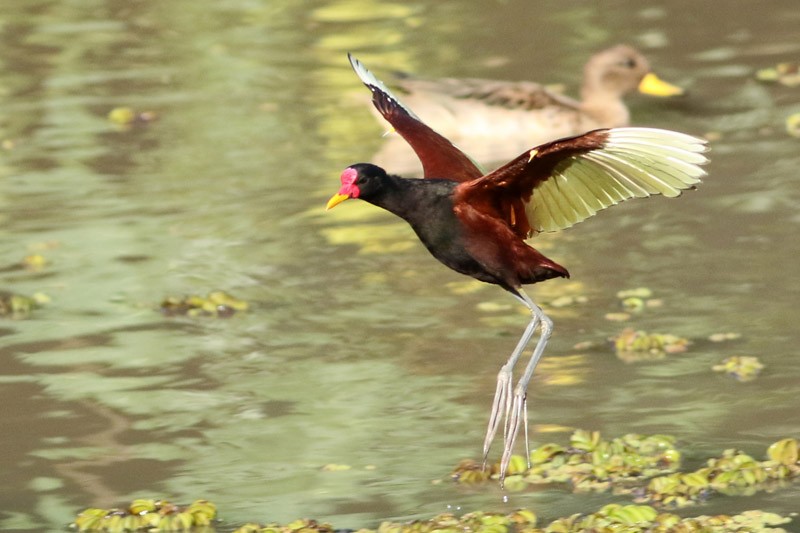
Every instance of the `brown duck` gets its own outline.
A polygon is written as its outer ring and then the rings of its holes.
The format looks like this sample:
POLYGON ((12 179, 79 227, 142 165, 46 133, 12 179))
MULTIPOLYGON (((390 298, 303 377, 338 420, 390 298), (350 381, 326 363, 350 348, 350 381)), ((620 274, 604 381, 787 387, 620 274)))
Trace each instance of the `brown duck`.
MULTIPOLYGON (((618 45, 593 55, 585 65, 580 101, 573 99, 537 83, 528 81, 502 81, 468 78, 425 79, 402 75, 394 83, 406 103, 431 127, 450 139, 480 162, 487 163, 505 159, 531 145, 585 132, 593 129, 625 126, 629 124, 630 114, 622 98, 635 91, 656 96, 670 96, 682 94, 683 90, 660 79, 653 73, 647 60, 640 52, 628 45, 618 45)), ((383 163, 398 163, 397 148, 390 145, 375 157, 383 163)), ((413 156, 403 148, 399 149, 401 159, 413 156)))

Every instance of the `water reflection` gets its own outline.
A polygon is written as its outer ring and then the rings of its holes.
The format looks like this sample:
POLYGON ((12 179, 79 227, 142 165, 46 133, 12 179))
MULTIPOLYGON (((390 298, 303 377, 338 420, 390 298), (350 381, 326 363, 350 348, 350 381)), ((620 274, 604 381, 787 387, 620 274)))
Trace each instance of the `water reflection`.
MULTIPOLYGON (((770 442, 797 431, 796 289, 789 283, 796 271, 796 140, 783 135, 783 118, 796 110, 796 90, 754 82, 751 72, 797 52, 793 2, 781 1, 757 18, 739 1, 723 9, 680 1, 655 9, 624 1, 595 6, 542 2, 535 14, 527 2, 464 6, 446 3, 306 2, 291 4, 231 2, 212 7, 190 2, 36 2, 10 1, 0 46, 0 133, 6 142, 0 167, 0 246, 9 265, 36 249, 50 261, 43 273, 1 272, 2 286, 23 294, 47 293, 53 300, 27 320, 2 322, 0 391, 7 437, 0 459, 1 529, 59 529, 81 506, 118 504, 137 496, 165 496, 180 502, 206 496, 219 504, 227 521, 283 520, 310 515, 358 528, 384 518, 424 515, 454 506, 500 510, 502 495, 495 486, 473 491, 432 484, 462 457, 477 455, 496 368, 526 320, 511 299, 492 288, 466 289, 414 242, 409 229, 376 211, 321 212, 342 167, 368 158, 381 147, 380 130, 362 105, 367 94, 349 70, 343 52, 353 51, 367 63, 427 74, 560 80, 575 86, 582 62, 593 51, 623 40, 641 46, 666 77, 691 88, 690 99, 665 107, 632 100, 634 122, 716 135, 710 176, 699 190, 676 201, 631 202, 537 245, 570 268, 574 281, 547 282, 534 291, 546 303, 566 293, 587 296, 587 303, 553 310, 558 325, 540 375, 531 388, 531 418, 540 428, 587 427, 611 436, 628 432, 672 432, 695 462, 733 445, 757 454, 770 442), (633 327, 679 334, 697 341, 687 353, 651 363, 625 364, 608 351, 579 351, 573 345, 616 335, 623 325, 605 320, 619 289, 650 286, 665 303, 633 319, 633 327), (203 294, 218 287, 249 301, 253 311, 226 320, 165 319, 154 310, 165 295, 203 294), (741 385, 709 371, 713 363, 734 354, 758 355, 767 368, 757 381, 741 385), (148 127, 119 132, 104 116, 119 104, 157 112, 161 119, 148 127), (705 336, 723 330, 743 333, 736 343, 702 343, 705 336), (353 466, 346 472, 321 472, 328 462, 353 466)), ((612 497, 577 495, 549 489, 513 496, 508 506, 533 505, 547 518, 597 508, 612 497)), ((731 512, 758 507, 793 512, 796 487, 770 494, 714 500, 700 512, 731 512)))

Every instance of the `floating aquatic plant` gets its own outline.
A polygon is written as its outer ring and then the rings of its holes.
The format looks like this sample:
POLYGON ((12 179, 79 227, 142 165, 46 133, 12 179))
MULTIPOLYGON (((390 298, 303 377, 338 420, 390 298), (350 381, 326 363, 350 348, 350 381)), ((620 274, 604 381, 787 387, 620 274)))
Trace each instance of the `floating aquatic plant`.
POLYGON ((36 272, 40 271, 44 269, 48 262, 44 256, 40 254, 29 254, 23 258, 20 264, 23 268, 27 270, 36 272))
POLYGON ((110 122, 118 126, 126 128, 138 124, 146 124, 154 121, 158 118, 157 114, 151 111, 145 111, 139 112, 129 107, 122 106, 114 108, 108 113, 107 117, 110 122))
POLYGON ((721 361, 719 364, 712 366, 712 370, 719 372, 723 372, 730 376, 735 378, 740 381, 744 382, 754 380, 760 373, 765 366, 759 361, 757 357, 749 356, 730 356, 721 361))
MULTIPOLYGON (((249 523, 242 526, 235 530, 234 533, 334 533, 336 530, 329 523, 321 522, 309 519, 299 519, 284 525, 281 525, 276 523, 263 525, 255 523, 249 523)), ((359 532, 365 532, 370 530, 359 530, 359 532)))
POLYGON ((634 298, 647 299, 652 297, 653 293, 651 289, 644 287, 639 287, 632 289, 626 289, 618 291, 616 295, 621 301, 628 298, 634 298))
POLYGON ((248 309, 248 302, 238 299, 222 291, 212 291, 206 296, 198 296, 194 295, 182 298, 169 296, 161 303, 160 308, 161 312, 167 316, 214 316, 222 318, 229 317, 238 311, 244 311, 248 309))
POLYGON ((794 87, 800 85, 800 64, 793 62, 781 62, 774 66, 761 69, 756 72, 756 80, 767 82, 776 82, 789 87, 794 87))
POLYGON ((554 308, 559 308, 566 307, 578 304, 583 304, 588 302, 588 297, 584 295, 561 295, 547 302, 547 306, 554 308))
POLYGON ((23 319, 28 318, 33 310, 40 304, 50 300, 46 296, 39 294, 30 297, 7 291, 0 290, 0 317, 5 317, 15 319, 23 319))
POLYGON ((85 532, 98 532, 117 533, 143 531, 200 531, 199 527, 211 525, 216 517, 216 505, 206 500, 198 500, 187 506, 180 506, 164 500, 142 499, 136 499, 126 509, 118 508, 108 509, 92 508, 86 509, 79 514, 71 526, 78 531, 85 532))
POLYGON ((704 467, 688 473, 677 473, 652 479, 637 499, 640 502, 657 503, 680 507, 694 504, 705 499, 713 492, 728 494, 750 494, 773 487, 781 481, 787 481, 800 476, 800 463, 798 463, 798 450, 800 446, 797 439, 787 438, 772 444, 767 451, 768 460, 758 461, 744 452, 732 449, 725 450, 720 457, 709 459, 704 467))
MULTIPOLYGON (((472 512, 459 517, 451 513, 444 513, 427 520, 417 520, 403 523, 393 522, 383 522, 376 530, 364 529, 356 530, 355 533, 587 533, 678 533, 771 532, 776 533, 786 531, 776 526, 790 522, 791 518, 756 510, 744 512, 738 515, 701 516, 684 518, 672 513, 660 512, 648 505, 631 505, 609 504, 591 514, 577 514, 555 520, 542 527, 535 527, 539 521, 535 513, 524 508, 508 514, 484 512, 472 512)), ((299 520, 286 525, 269 524, 271 525, 248 524, 237 529, 233 533, 332 533, 336 530, 330 524, 307 520, 299 520)))
POLYGON ((737 340, 741 338, 741 334, 736 332, 718 332, 708 336, 708 340, 712 342, 724 342, 733 340, 737 340))
POLYGON ((628 289, 618 291, 616 295, 624 311, 618 312, 610 312, 605 315, 605 318, 610 321, 625 321, 630 319, 632 314, 638 314, 648 308, 660 307, 664 302, 660 299, 652 298, 653 294, 651 289, 644 287, 628 289))
POLYGON ((687 339, 671 334, 649 333, 631 328, 625 328, 621 333, 612 339, 616 353, 622 359, 628 361, 635 361, 643 358, 650 359, 663 357, 667 354, 681 353, 687 350, 690 343, 687 339))
MULTIPOLYGON (((554 443, 545 444, 531 451, 530 468, 522 456, 512 456, 505 484, 509 490, 522 489, 528 484, 559 483, 571 483, 576 490, 607 490, 617 483, 645 479, 676 470, 680 461, 680 453, 675 447, 673 438, 666 435, 654 435, 648 436, 632 434, 610 440, 603 440, 599 432, 577 430, 573 434, 567 447, 554 443)), ((451 474, 453 479, 461 483, 474 483, 490 479, 497 471, 496 465, 489 469, 483 469, 481 464, 474 461, 466 460, 459 463, 451 474)))
MULTIPOLYGON (((576 514, 554 520, 538 528, 539 516, 527 509, 520 509, 507 514, 479 511, 457 516, 451 513, 443 513, 429 519, 406 522, 382 522, 377 529, 359 529, 353 533, 586 533, 590 532, 629 533, 705 532, 710 533, 741 532, 785 532, 777 526, 790 522, 791 518, 756 510, 746 511, 737 515, 698 516, 685 518, 644 504, 609 504, 590 514, 576 514)), ((83 532, 121 533, 143 531, 185 531, 214 533, 217 514, 217 506, 206 500, 198 500, 187 506, 179 506, 164 500, 136 499, 125 508, 102 509, 90 508, 82 511, 71 525, 71 529, 83 532)), ((300 519, 284 524, 267 524, 247 523, 236 529, 233 533, 332 533, 347 531, 312 519, 300 519)), ((784 439, 770 446, 769 460, 790 467, 797 467, 798 442, 794 439, 784 439)), ((603 441, 593 433, 586 432, 575 443, 595 450, 603 441)), ((555 450, 542 451, 542 457, 560 453, 555 450)))
POLYGON ((611 504, 590 515, 576 515, 554 521, 542 530, 536 529, 527 531, 554 533, 611 532, 638 533, 689 533, 700 532, 707 533, 738 532, 746 531, 751 532, 764 531, 783 532, 783 529, 771 527, 791 522, 790 518, 760 511, 748 511, 736 516, 723 515, 683 518, 671 513, 660 513, 652 507, 644 505, 627 505, 611 504))
POLYGON ((631 314, 626 312, 610 312, 605 314, 605 319, 609 321, 616 322, 625 322, 631 318, 631 314))
MULTIPOLYGON (((578 430, 573 433, 568 446, 552 443, 543 444, 530 453, 530 467, 524 457, 513 455, 505 482, 506 489, 512 491, 524 490, 530 484, 569 483, 575 491, 611 491, 617 494, 632 494, 637 503, 651 503, 676 507, 683 507, 701 502, 715 493, 734 494, 746 494, 774 487, 777 483, 800 477, 800 445, 797 439, 788 438, 775 442, 767 449, 767 460, 758 461, 741 451, 731 449, 724 451, 720 457, 708 459, 705 466, 690 472, 678 472, 681 454, 674 445, 674 438, 666 435, 627 435, 611 440, 602 439, 600 433, 578 430)), ((468 459, 459 463, 450 476, 459 483, 480 483, 497 477, 498 464, 484 469, 480 463, 468 459)))
POLYGON ((793 137, 800 137, 800 113, 793 113, 787 117, 785 122, 786 132, 793 137))

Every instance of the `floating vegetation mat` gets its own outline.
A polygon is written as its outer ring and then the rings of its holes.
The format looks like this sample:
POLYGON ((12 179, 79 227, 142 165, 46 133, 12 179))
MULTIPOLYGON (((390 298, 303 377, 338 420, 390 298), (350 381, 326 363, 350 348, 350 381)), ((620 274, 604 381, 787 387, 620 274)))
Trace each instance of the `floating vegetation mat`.
MULTIPOLYGON (((578 491, 605 491, 632 481, 637 481, 676 471, 680 464, 680 453, 674 445, 674 438, 666 435, 655 435, 647 436, 632 434, 610 440, 603 440, 599 432, 577 430, 572 434, 568 447, 553 443, 544 444, 531 452, 530 469, 522 456, 513 456, 509 467, 505 485, 508 490, 520 490, 531 484, 558 483, 569 483, 578 491)), ((470 460, 463 460, 452 473, 453 479, 460 483, 472 483, 496 479, 499 471, 499 463, 490 468, 483 469, 480 463, 470 460)))
POLYGON ((638 313, 647 308, 661 307, 663 303, 662 299, 653 298, 653 292, 648 288, 641 287, 633 289, 620 290, 616 295, 619 300, 622 307, 626 312, 633 313, 638 313))
MULTIPOLYGON (((740 451, 727 449, 720 457, 709 459, 703 467, 690 472, 677 472, 681 457, 672 437, 664 435, 628 435, 608 441, 602 439, 599 433, 579 430, 574 433, 567 447, 552 443, 541 446, 532 452, 530 469, 522 457, 514 456, 505 485, 507 490, 521 490, 532 484, 556 483, 571 484, 578 491, 610 491, 631 496, 635 503, 627 505, 610 504, 591 514, 576 514, 539 526, 536 514, 528 510, 519 510, 509 514, 475 512, 458 517, 452 514, 442 514, 429 519, 404 523, 384 522, 376 530, 360 529, 356 533, 555 533, 588 532, 598 533, 675 532, 781 532, 785 529, 774 527, 790 522, 790 518, 755 510, 735 515, 700 516, 684 518, 665 510, 697 503, 716 493, 743 495, 774 488, 800 476, 800 441, 792 438, 781 439, 768 447, 766 460, 759 461, 740 451)), ((106 509, 92 508, 81 511, 71 527, 82 532, 187 531, 213 533, 218 525, 216 505, 206 500, 198 500, 187 506, 179 506, 164 500, 138 499, 125 508, 106 509)), ((236 529, 236 533, 353 533, 315 520, 301 519, 283 525, 248 523, 236 529)), ((484 472, 476 462, 464 461, 456 469, 452 478, 461 483, 497 482, 498 464, 484 472)))
POLYGON ((211 525, 216 517, 216 505, 206 500, 198 500, 187 506, 179 506, 164 500, 142 499, 136 499, 125 509, 118 508, 108 509, 90 508, 80 512, 71 527, 79 531, 93 531, 114 533, 119 532, 150 531, 201 531, 202 527, 211 525))
POLYGON ((38 272, 42 270, 47 266, 48 262, 44 256, 40 254, 31 254, 26 256, 20 261, 19 266, 24 269, 29 271, 38 272))
POLYGON ((136 125, 148 124, 158 119, 158 115, 154 112, 150 111, 137 111, 129 107, 117 107, 110 110, 107 115, 107 118, 111 123, 124 128, 136 125))
MULTIPOLYGON (((354 533, 572 533, 591 532, 595 533, 612 532, 626 533, 649 532, 704 532, 765 531, 777 532, 785 530, 771 526, 784 524, 792 520, 779 515, 757 511, 747 511, 739 515, 701 516, 690 518, 682 518, 672 513, 660 513, 650 506, 610 504, 589 515, 574 515, 556 520, 543 527, 537 527, 538 518, 534 513, 524 509, 505 515, 496 513, 474 512, 458 517, 449 513, 437 515, 431 519, 403 523, 383 522, 377 530, 361 529, 354 533)), ((339 531, 329 524, 306 520, 300 520, 284 526, 274 524, 268 525, 248 524, 238 529, 233 533, 332 533, 339 531)))
MULTIPOLYGON (((610 504, 589 515, 577 514, 556 520, 543 527, 536 527, 537 518, 532 511, 520 510, 508 515, 476 512, 458 518, 449 514, 440 515, 430 520, 401 524, 382 523, 377 533, 419 533, 435 532, 459 533, 470 532, 493 533, 523 532, 527 533, 616 532, 634 533, 639 532, 700 532, 749 531, 784 531, 770 526, 788 523, 790 519, 774 514, 757 511, 749 511, 736 516, 702 516, 684 519, 672 513, 660 513, 650 506, 610 504)), ((246 530, 236 533, 251 533, 246 530)))
POLYGON ((653 293, 651 289, 644 287, 629 289, 619 291, 616 295, 623 310, 618 312, 610 312, 605 315, 606 320, 622 322, 630 319, 632 315, 640 313, 649 308, 661 307, 664 301, 658 298, 653 298, 653 293))
POLYGON ((248 303, 232 296, 223 291, 213 291, 204 297, 194 295, 182 298, 176 297, 167 297, 160 305, 161 312, 167 316, 214 316, 222 318, 230 317, 238 311, 247 311, 248 303))
MULTIPOLYGON (((680 453, 674 446, 674 438, 663 435, 628 435, 608 441, 602 439, 599 433, 579 430, 572 435, 568 448, 551 442, 531 451, 530 468, 523 457, 513 456, 505 483, 506 490, 516 491, 523 490, 530 484, 567 483, 576 491, 610 491, 615 494, 631 494, 637 503, 650 503, 675 507, 683 507, 701 502, 715 493, 735 495, 770 489, 800 476, 800 441, 792 438, 783 439, 772 444, 767 450, 767 460, 759 461, 741 451, 731 449, 724 451, 720 457, 709 459, 703 467, 691 472, 677 472, 680 462, 680 453)), ((452 478, 459 483, 496 482, 499 464, 484 470, 478 462, 467 460, 458 464, 452 474, 452 478)))
POLYGON ((45 303, 48 299, 46 296, 39 294, 30 297, 7 291, 0 290, 0 317, 15 319, 24 319, 29 317, 33 310, 37 308, 40 303, 45 303))
MULTIPOLYGON (((538 518, 534 512, 524 509, 508 514, 473 512, 459 517, 449 513, 441 514, 429 519, 402 523, 382 522, 377 529, 359 529, 355 533, 599 533, 635 533, 698 532, 713 533, 736 532, 785 532, 782 528, 774 527, 790 522, 791 518, 755 510, 735 515, 702 516, 683 518, 675 514, 658 511, 651 506, 610 504, 591 514, 577 514, 556 520, 542 527, 537 527, 538 518)), ((211 502, 200 500, 185 508, 162 514, 163 509, 150 510, 155 500, 135 500, 127 510, 86 509, 71 526, 79 531, 101 531, 111 533, 142 531, 188 531, 212 533, 217 530, 213 526, 216 508, 211 502), (139 508, 145 509, 142 515, 134 513, 139 508)), ((248 523, 236 529, 233 533, 353 533, 353 530, 336 529, 331 524, 308 519, 300 519, 284 525, 248 523)))
POLYGON ((793 113, 786 118, 785 124, 786 132, 793 137, 797 137, 800 138, 800 113, 793 113))
POLYGON ((712 370, 719 372, 723 372, 729 376, 743 382, 754 380, 760 373, 765 366, 755 357, 751 356, 732 356, 724 359, 718 364, 713 366, 712 370))
POLYGON ((775 82, 788 87, 793 87, 800 86, 800 64, 793 62, 781 62, 774 66, 761 69, 756 72, 756 80, 767 82, 775 82))
POLYGON ((612 339, 617 356, 621 359, 627 361, 635 361, 645 359, 655 359, 662 358, 669 354, 684 353, 690 344, 689 340, 675 335, 656 333, 648 333, 644 331, 626 328, 618 335, 612 339))

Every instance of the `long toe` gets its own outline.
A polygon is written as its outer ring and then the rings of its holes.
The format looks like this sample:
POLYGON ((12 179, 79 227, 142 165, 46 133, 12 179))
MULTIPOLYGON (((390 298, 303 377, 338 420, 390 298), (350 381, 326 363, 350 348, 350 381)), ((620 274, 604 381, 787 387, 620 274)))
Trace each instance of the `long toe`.
POLYGON ((514 445, 521 426, 524 422, 524 417, 526 401, 526 392, 517 390, 513 396, 513 405, 509 416, 508 431, 504 444, 504 449, 501 461, 500 470, 500 480, 502 485, 505 478, 513 451, 514 445))
POLYGON ((527 468, 530 469, 531 467, 531 455, 529 445, 529 434, 528 419, 527 398, 527 394, 526 392, 523 402, 523 412, 522 416, 523 420, 524 432, 525 447, 526 461, 527 468))
POLYGON ((512 388, 512 373, 508 370, 504 368, 498 373, 496 391, 494 396, 485 439, 483 449, 483 462, 484 468, 486 463, 492 442, 502 421, 507 421, 504 425, 504 438, 506 437, 507 429, 507 422, 511 406, 512 388))

